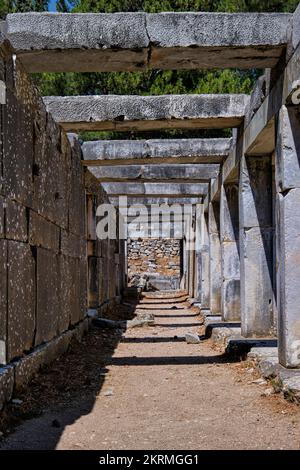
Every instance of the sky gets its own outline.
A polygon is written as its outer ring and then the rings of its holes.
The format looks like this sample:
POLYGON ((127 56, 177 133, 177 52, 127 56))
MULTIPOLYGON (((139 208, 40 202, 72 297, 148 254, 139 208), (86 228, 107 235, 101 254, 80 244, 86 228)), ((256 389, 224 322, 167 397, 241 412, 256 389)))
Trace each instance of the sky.
POLYGON ((56 6, 55 8, 56 4, 56 0, 50 0, 48 7, 49 11, 56 11, 56 6))

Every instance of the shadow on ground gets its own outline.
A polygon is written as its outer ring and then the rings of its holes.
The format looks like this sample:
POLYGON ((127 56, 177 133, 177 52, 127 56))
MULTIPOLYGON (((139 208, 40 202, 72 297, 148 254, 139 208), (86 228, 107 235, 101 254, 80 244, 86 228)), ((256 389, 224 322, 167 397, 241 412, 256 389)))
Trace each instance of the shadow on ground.
MULTIPOLYGON (((105 378, 110 366, 168 365, 179 364, 183 366, 187 364, 199 364, 228 362, 228 357, 221 355, 206 357, 199 356, 193 357, 184 356, 164 357, 112 357, 120 341, 125 342, 152 342, 183 341, 184 339, 177 336, 149 338, 145 328, 145 338, 122 338, 123 330, 119 329, 107 329, 92 327, 86 336, 79 342, 73 341, 67 353, 55 361, 52 365, 43 368, 27 387, 13 397, 21 402, 17 403, 10 402, 1 414, 0 429, 4 434, 0 449, 31 449, 48 450, 55 449, 66 427, 72 424, 82 416, 90 413, 105 382, 105 378), (22 433, 18 441, 6 443, 5 435, 10 433, 24 421, 40 417, 44 415, 47 419, 37 419, 31 429, 31 433, 22 433), (41 447, 41 436, 46 434, 46 438, 42 439, 43 447, 41 447)), ((133 318, 135 305, 118 306, 108 317, 114 320, 127 320, 133 318)), ((168 323, 167 328, 175 325, 168 323)))

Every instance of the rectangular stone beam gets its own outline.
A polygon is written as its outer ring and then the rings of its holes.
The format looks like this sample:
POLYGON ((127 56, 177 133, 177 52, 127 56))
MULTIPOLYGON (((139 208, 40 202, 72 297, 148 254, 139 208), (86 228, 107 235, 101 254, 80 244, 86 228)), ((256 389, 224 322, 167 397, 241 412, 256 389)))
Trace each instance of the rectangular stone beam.
POLYGON ((87 131, 140 131, 170 129, 225 128, 239 126, 243 121, 246 107, 250 96, 242 94, 205 94, 203 95, 177 95, 143 96, 132 95, 126 96, 117 95, 48 97, 43 98, 47 109, 58 123, 68 132, 87 131))
POLYGON ((172 12, 153 14, 139 13, 87 14, 79 14, 27 13, 7 15, 3 30, 8 36, 28 72, 73 72, 128 71, 149 69, 168 69, 226 68, 230 67, 246 69, 270 67, 275 66, 282 53, 287 42, 287 28, 291 15, 287 14, 267 13, 176 13, 172 12))
POLYGON ((181 196, 201 196, 206 194, 208 190, 208 184, 204 183, 187 183, 183 184, 175 183, 167 184, 169 183, 102 183, 101 185, 109 196, 132 196, 137 197, 142 196, 157 197, 155 198, 166 197, 171 198, 181 196))
POLYGON ((180 165, 165 165, 161 166, 157 165, 110 166, 102 166, 89 167, 89 171, 101 182, 164 182, 169 183, 173 181, 177 183, 185 183, 192 180, 194 183, 209 182, 211 178, 216 178, 219 173, 220 165, 216 164, 180 165))
POLYGON ((149 163, 153 164, 209 163, 220 163, 229 153, 233 139, 219 138, 206 139, 179 139, 135 140, 110 140, 90 141, 82 143, 82 151, 84 160, 83 164, 89 166, 102 165, 117 165, 140 164, 149 163))
POLYGON ((190 197, 180 196, 171 198, 165 197, 157 198, 159 197, 148 197, 144 195, 138 197, 127 197, 127 205, 125 205, 124 201, 118 197, 109 197, 109 201, 115 206, 121 207, 139 204, 147 206, 154 205, 171 205, 175 204, 186 205, 191 205, 201 203, 202 199, 201 197, 190 197))

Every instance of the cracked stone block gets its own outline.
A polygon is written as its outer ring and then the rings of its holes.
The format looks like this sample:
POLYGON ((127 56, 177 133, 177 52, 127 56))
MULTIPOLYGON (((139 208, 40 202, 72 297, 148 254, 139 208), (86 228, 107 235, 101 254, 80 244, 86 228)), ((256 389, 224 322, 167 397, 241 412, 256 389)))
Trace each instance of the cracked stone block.
POLYGON ((300 155, 300 137, 299 110, 292 106, 282 106, 279 115, 277 131, 276 154, 276 183, 278 191, 285 191, 294 188, 300 188, 300 169, 299 165, 300 155))
POLYGON ((35 261, 29 245, 15 241, 8 241, 8 327, 7 340, 8 344, 7 349, 8 360, 21 356, 33 347, 33 343, 35 327, 35 294, 36 290, 35 277, 35 261))
POLYGON ((60 236, 60 230, 58 226, 48 221, 34 211, 30 211, 29 232, 29 243, 32 245, 41 247, 46 248, 55 252, 59 252, 60 236))
POLYGON ((26 242, 28 238, 27 219, 27 214, 26 207, 16 202, 12 201, 8 199, 6 203, 6 238, 14 240, 22 241, 26 242))

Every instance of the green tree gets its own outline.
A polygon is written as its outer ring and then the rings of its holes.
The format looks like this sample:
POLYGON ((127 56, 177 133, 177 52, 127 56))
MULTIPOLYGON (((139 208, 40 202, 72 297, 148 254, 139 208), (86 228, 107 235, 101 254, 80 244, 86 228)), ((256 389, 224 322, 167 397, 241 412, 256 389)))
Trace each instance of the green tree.
POLYGON ((3 19, 7 13, 26 12, 35 11, 39 11, 39 12, 48 10, 48 0, 0 0, 0 15, 3 19))

